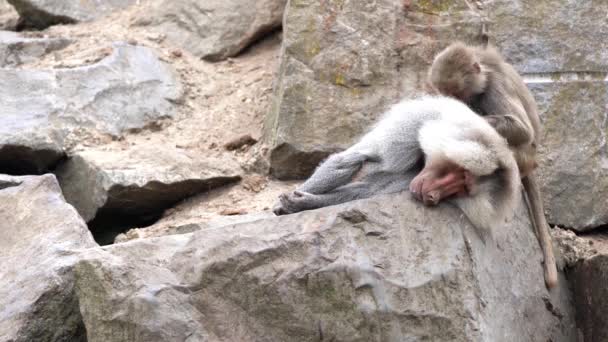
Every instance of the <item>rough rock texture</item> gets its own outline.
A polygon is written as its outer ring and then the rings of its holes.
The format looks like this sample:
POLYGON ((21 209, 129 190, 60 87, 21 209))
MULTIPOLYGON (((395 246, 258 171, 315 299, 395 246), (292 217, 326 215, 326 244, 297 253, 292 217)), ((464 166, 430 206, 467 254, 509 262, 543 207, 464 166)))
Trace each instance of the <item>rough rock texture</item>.
MULTIPOLYGON (((67 201, 76 207, 78 211, 87 222, 94 220, 91 224, 94 233, 120 230, 126 226, 144 226, 157 220, 165 209, 185 198, 238 180, 240 172, 238 163, 224 157, 199 159, 193 158, 176 148, 154 146, 152 147, 139 147, 120 152, 97 150, 92 149, 78 153, 61 166, 56 171, 67 201)), ((111 243, 116 232, 109 241, 97 239, 101 243, 111 243)))
POLYGON ((134 4, 138 0, 80 0, 76 1, 56 0, 8 0, 15 8, 20 15, 24 27, 30 28, 43 29, 54 24, 69 23, 74 23, 80 21, 89 21, 134 4))
POLYGON ((144 228, 138 228, 132 229, 125 233, 117 236, 114 243, 120 243, 135 239, 158 237, 170 235, 183 234, 191 233, 203 229, 219 229, 226 226, 255 221, 274 217, 275 215, 270 211, 263 212, 250 214, 243 214, 224 216, 210 220, 206 222, 196 224, 194 223, 190 223, 174 225, 163 225, 160 230, 153 226, 144 228))
POLYGON ((605 286, 608 282, 608 254, 598 254, 579 263, 574 269, 573 274, 574 294, 577 311, 576 318, 578 328, 582 335, 579 341, 604 341, 608 340, 608 327, 606 324, 606 315, 608 315, 608 287, 605 286))
POLYGON ((158 60, 157 56, 148 48, 116 43, 111 55, 94 64, 70 69, 32 70, 0 69, 0 106, 3 110, 0 116, 0 173, 19 174, 41 173, 53 166, 73 143, 94 132, 118 136, 125 131, 145 127, 162 118, 174 115, 174 103, 181 97, 181 86, 170 68, 158 60))
POLYGON ((608 10, 608 1, 570 1, 552 0, 536 1, 514 0, 500 0, 490 1, 484 0, 483 7, 487 16, 489 32, 492 39, 521 73, 544 73, 585 71, 590 72, 608 70, 608 42, 605 38, 608 34, 608 25, 606 25, 606 14, 608 10), (538 25, 540 19, 543 25, 538 25))
POLYGON ((547 83, 531 81, 530 85, 541 109, 544 128, 544 133, 541 148, 542 163, 539 170, 544 184, 544 198, 547 208, 548 220, 553 223, 580 231, 586 231, 608 223, 608 143, 606 139, 608 132, 608 94, 607 90, 608 82, 603 80, 577 82, 557 79, 547 83))
POLYGON ((562 229, 558 227, 554 227, 550 232, 552 236, 554 247, 559 250, 558 267, 563 268, 572 268, 577 265, 577 263, 593 256, 598 253, 597 249, 595 247, 595 239, 592 234, 581 237, 576 235, 573 231, 562 229))
POLYGON ((8 31, 0 31, 0 67, 15 66, 25 63, 31 62, 50 52, 62 49, 71 43, 71 39, 59 38, 37 37, 29 37, 16 33, 8 31))
POLYGON ((137 25, 151 25, 156 31, 165 35, 174 44, 183 48, 196 56, 215 61, 236 55, 266 33, 280 27, 286 0, 209 0, 205 1, 187 0, 154 0, 149 15, 142 19, 138 20, 137 25))
POLYGON ((13 30, 16 28, 19 17, 13 6, 9 4, 6 0, 0 0, 0 30, 13 30))
POLYGON ((196 233, 133 241, 103 249, 89 250, 76 268, 78 295, 89 341, 178 341, 190 339, 200 341, 401 341, 420 340, 443 341, 573 341, 575 336, 574 320, 567 282, 560 276, 560 286, 549 294, 544 286, 540 252, 524 207, 520 206, 514 219, 488 233, 477 232, 457 209, 447 206, 429 209, 411 200, 407 194, 376 198, 294 215, 200 231, 196 233))
POLYGON ((265 137, 271 148, 271 166, 273 174, 281 179, 305 177, 310 174, 319 161, 330 153, 348 146, 390 105, 406 94, 413 95, 418 92, 434 54, 452 39, 476 41, 480 33, 482 20, 479 13, 464 0, 446 2, 386 0, 374 1, 324 1, 300 0, 289 3, 284 20, 284 43, 280 70, 275 91, 275 102, 265 126, 265 137))
POLYGON ((0 340, 18 342, 41 341, 86 341, 85 334, 74 289, 73 266, 77 259, 77 249, 94 247, 95 244, 85 224, 74 209, 64 201, 60 189, 54 176, 48 175, 37 177, 12 177, 0 174, 0 340))

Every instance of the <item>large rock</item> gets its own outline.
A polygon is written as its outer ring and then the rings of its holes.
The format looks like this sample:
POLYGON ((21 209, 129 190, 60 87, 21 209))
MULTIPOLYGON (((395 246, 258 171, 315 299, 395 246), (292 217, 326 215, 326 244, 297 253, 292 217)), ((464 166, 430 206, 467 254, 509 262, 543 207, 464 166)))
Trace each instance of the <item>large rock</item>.
POLYGON ((17 25, 19 17, 13 6, 9 4, 6 0, 0 0, 0 30, 14 30, 17 25))
POLYGON ((59 167, 56 171, 67 201, 73 205, 87 222, 91 221, 90 226, 98 241, 103 244, 111 243, 116 235, 128 227, 149 225, 158 219, 166 209, 185 198, 240 179, 240 166, 236 161, 222 157, 208 157, 204 159, 193 158, 179 149, 159 146, 135 147, 125 151, 109 151, 90 149, 76 154, 59 167))
POLYGON ((40 70, 30 70, 0 69, 0 109, 0 173, 19 174, 42 173, 55 164, 64 154, 66 149, 88 134, 97 133, 118 136, 127 130, 140 128, 162 118, 170 117, 176 112, 174 103, 182 96, 181 85, 171 69, 159 60, 155 53, 148 48, 119 43, 115 45, 111 55, 95 64, 68 69, 40 70))
POLYGON ((404 95, 415 95, 420 89, 433 56, 450 40, 459 39, 472 42, 478 40, 482 25, 481 14, 463 0, 444 2, 388 0, 373 1, 322 1, 300 0, 289 2, 284 19, 284 42, 278 81, 275 90, 275 103, 267 119, 265 136, 271 147, 271 168, 274 175, 282 179, 301 178, 310 174, 319 161, 329 154, 352 144, 353 139, 365 131, 386 108, 404 95))
POLYGON ((573 274, 573 279, 577 316, 577 324, 581 333, 582 337, 579 341, 587 342, 596 341, 608 341, 608 327, 606 324, 606 317, 608 314, 608 288, 604 285, 608 283, 608 254, 604 253, 596 255, 579 263, 574 269, 573 274))
POLYGON ((606 25, 606 14, 608 10, 608 2, 569 1, 553 0, 537 1, 515 0, 499 0, 495 1, 484 1, 483 7, 487 15, 489 32, 492 39, 521 73, 590 72, 607 71, 608 63, 608 42, 605 38, 608 34, 608 25, 606 25))
POLYGON ((43 29, 52 25, 66 23, 73 23, 81 21, 89 21, 108 14, 119 9, 125 8, 137 2, 137 0, 80 0, 76 1, 54 0, 8 0, 15 8, 20 15, 22 21, 21 25, 28 28, 43 29))
POLYGON ((101 341, 387 341, 574 341, 575 331, 572 305, 567 282, 560 275, 560 286, 549 293, 544 286, 540 251, 524 206, 520 206, 514 219, 488 232, 476 231, 457 209, 447 206, 429 209, 410 199, 409 194, 397 194, 276 218, 204 230, 191 234, 139 240, 88 251, 76 268, 78 297, 90 342, 101 341))
POLYGON ((170 41, 197 56, 210 60, 219 60, 236 55, 265 34, 280 27, 286 0, 208 0, 204 1, 188 0, 153 0, 152 8, 146 16, 138 21, 137 25, 151 25, 158 32, 166 35, 170 41))
POLYGON ((41 341, 87 341, 77 299, 74 292, 73 265, 78 259, 76 250, 96 246, 87 227, 74 208, 65 202, 54 176, 48 175, 37 177, 12 177, 0 174, 0 340, 18 342, 41 341))
POLYGON ((551 223, 583 231, 608 224, 608 179, 605 171, 608 166, 606 106, 608 102, 606 75, 608 71, 608 26, 605 19, 608 3, 545 1, 477 1, 475 6, 465 1, 442 2, 384 0, 377 2, 344 2, 292 1, 286 11, 284 30, 284 49, 275 94, 275 103, 267 119, 265 136, 272 149, 270 160, 272 173, 279 178, 303 178, 310 174, 319 161, 330 153, 348 147, 358 135, 364 132, 384 109, 400 97, 414 95, 419 89, 432 56, 450 39, 472 41, 479 30, 482 22, 486 22, 490 39, 525 77, 537 98, 545 130, 541 143, 541 165, 540 170, 548 216, 551 223))
POLYGON ((34 61, 50 52, 62 49, 70 44, 72 40, 63 38, 33 37, 28 37, 14 32, 6 31, 0 31, 0 67, 16 66, 34 61))
POLYGON ((554 78, 551 82, 540 82, 533 80, 529 83, 541 109, 544 128, 541 147, 541 166, 539 170, 544 186, 544 197, 548 219, 551 223, 581 231, 586 231, 608 223, 608 154, 606 136, 608 132, 608 122, 606 118, 608 105, 608 83, 604 80, 576 82, 554 78))

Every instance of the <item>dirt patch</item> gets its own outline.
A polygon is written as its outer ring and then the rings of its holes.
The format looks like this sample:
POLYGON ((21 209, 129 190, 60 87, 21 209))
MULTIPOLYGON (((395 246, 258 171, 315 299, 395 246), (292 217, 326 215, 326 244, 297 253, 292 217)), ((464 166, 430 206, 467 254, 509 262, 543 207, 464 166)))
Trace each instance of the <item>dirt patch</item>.
POLYGON ((64 49, 46 55, 34 62, 22 65, 18 68, 70 68, 94 63, 109 55, 112 51, 112 42, 119 41, 150 47, 156 51, 160 58, 174 68, 184 86, 184 97, 178 104, 179 112, 172 120, 162 120, 140 130, 118 137, 94 135, 84 130, 71 143, 69 152, 95 147, 110 151, 124 150, 139 145, 153 146, 170 145, 186 150, 195 158, 204 158, 211 155, 230 154, 243 166, 243 181, 236 185, 191 198, 165 213, 164 218, 149 228, 156 236, 166 227, 195 221, 199 222, 227 214, 253 213, 269 209, 279 193, 292 188, 296 183, 275 182, 255 172, 263 171, 264 167, 251 166, 264 158, 260 141, 253 146, 245 145, 232 151, 227 151, 224 146, 236 137, 248 135, 257 141, 261 138, 264 118, 270 107, 273 80, 278 68, 281 33, 276 32, 260 41, 238 57, 215 63, 206 62, 174 46, 162 35, 151 33, 144 27, 131 25, 146 13, 146 4, 142 3, 94 22, 53 26, 41 32, 29 34, 72 38, 75 42, 64 49))

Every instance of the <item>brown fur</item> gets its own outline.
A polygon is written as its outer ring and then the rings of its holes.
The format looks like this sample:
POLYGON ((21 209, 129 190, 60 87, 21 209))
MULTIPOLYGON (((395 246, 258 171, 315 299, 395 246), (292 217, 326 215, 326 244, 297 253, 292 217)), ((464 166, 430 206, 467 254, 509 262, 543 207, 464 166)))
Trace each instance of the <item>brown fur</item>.
POLYGON ((528 198, 528 204, 539 241, 544 254, 545 264, 545 281, 548 288, 554 287, 557 283, 557 273, 548 226, 544 213, 541 194, 533 172, 537 165, 536 149, 541 132, 541 126, 536 103, 532 95, 515 69, 503 59, 499 52, 494 47, 473 47, 460 43, 454 43, 437 55, 429 71, 428 83, 440 93, 457 98, 467 104, 476 112, 484 117, 507 140, 516 160, 528 198))

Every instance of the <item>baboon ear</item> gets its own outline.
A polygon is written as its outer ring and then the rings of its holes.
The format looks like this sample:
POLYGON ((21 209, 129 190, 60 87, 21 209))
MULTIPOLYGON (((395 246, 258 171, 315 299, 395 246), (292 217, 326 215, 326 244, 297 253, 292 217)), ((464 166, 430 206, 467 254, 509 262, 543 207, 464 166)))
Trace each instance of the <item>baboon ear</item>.
POLYGON ((481 72, 481 68, 479 63, 478 62, 474 62, 473 65, 473 69, 475 73, 479 73, 481 72))

